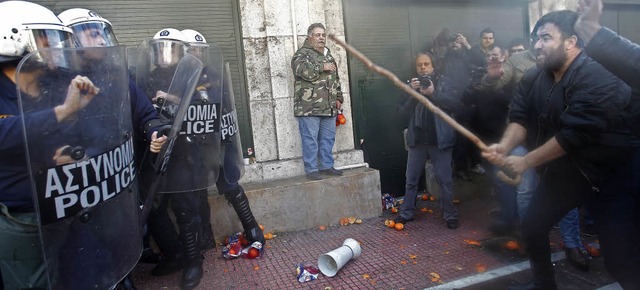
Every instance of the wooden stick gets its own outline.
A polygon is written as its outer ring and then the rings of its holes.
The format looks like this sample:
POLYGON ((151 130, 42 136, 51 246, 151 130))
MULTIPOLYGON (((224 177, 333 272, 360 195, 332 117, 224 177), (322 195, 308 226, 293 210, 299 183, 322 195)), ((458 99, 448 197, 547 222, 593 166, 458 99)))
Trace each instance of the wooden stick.
MULTIPOLYGON (((449 124, 457 131, 472 142, 482 151, 487 151, 489 147, 474 134, 461 125, 438 107, 433 104, 430 100, 421 94, 414 90, 408 85, 400 80, 394 73, 374 63, 363 54, 353 47, 345 42, 339 39, 333 34, 329 34, 329 38, 331 39, 344 48, 365 64, 369 69, 391 80, 393 84, 401 89, 420 102, 429 110, 449 124)), ((518 184, 522 178, 518 176, 512 179, 508 177, 504 174, 498 176, 506 182, 510 184, 518 184)))

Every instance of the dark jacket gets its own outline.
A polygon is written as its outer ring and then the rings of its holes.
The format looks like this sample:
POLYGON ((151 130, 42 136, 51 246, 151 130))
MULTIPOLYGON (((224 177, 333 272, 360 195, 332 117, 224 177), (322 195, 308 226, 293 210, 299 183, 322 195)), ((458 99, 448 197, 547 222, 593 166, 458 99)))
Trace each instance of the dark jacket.
MULTIPOLYGON (((33 196, 29 178, 29 173, 27 165, 21 116, 18 106, 18 98, 15 84, 2 73, 0 73, 0 160, 0 201, 12 210, 23 211, 33 211, 33 196)), ((144 131, 144 125, 157 116, 150 102, 142 92, 130 83, 130 91, 134 128, 136 134, 142 135, 144 131)), ((57 125, 56 118, 52 108, 48 108, 41 111, 31 112, 25 115, 26 126, 30 128, 37 128, 38 130, 29 131, 36 134, 40 132, 49 132, 53 131, 52 127, 57 125)), ((146 137, 150 138, 150 131, 146 137)))
POLYGON ((530 150, 536 149, 554 136, 567 155, 547 163, 539 169, 568 168, 579 171, 592 186, 597 186, 608 171, 619 165, 628 155, 630 134, 622 122, 620 113, 630 100, 630 88, 583 52, 575 59, 559 82, 555 84, 552 74, 539 68, 534 68, 527 72, 520 83, 511 103, 511 109, 509 115, 510 122, 518 123, 527 129, 527 145, 530 150))
MULTIPOLYGON (((452 147, 455 143, 456 134, 453 128, 440 118, 436 116, 417 100, 405 93, 399 107, 399 111, 410 115, 406 139, 408 146, 414 146, 417 144, 427 144, 436 145, 441 149, 452 147)), ((432 103, 444 111, 450 114, 453 110, 459 106, 457 101, 451 98, 451 90, 450 81, 443 76, 437 74, 432 79, 434 86, 434 91, 433 96, 428 97, 432 103)))
POLYGON ((636 136, 640 136, 640 104, 640 79, 638 76, 640 73, 640 45, 631 42, 608 29, 603 27, 592 39, 586 48, 586 53, 612 73, 626 82, 632 89, 632 93, 633 97, 625 111, 625 119, 629 127, 636 136))
POLYGON ((463 103, 467 105, 475 107, 475 116, 473 124, 470 128, 486 143, 498 143, 507 125, 507 117, 512 94, 510 90, 504 89, 494 90, 477 85, 471 84, 465 92, 463 96, 463 103))

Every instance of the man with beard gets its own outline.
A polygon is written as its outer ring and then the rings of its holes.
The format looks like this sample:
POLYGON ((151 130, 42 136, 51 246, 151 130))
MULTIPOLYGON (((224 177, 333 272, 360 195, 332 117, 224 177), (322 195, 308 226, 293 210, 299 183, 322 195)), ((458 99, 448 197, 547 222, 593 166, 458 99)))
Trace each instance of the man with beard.
POLYGON ((637 271, 639 264, 637 259, 633 259, 635 245, 631 244, 633 233, 629 230, 632 225, 633 213, 629 211, 631 195, 630 134, 621 119, 620 114, 630 99, 630 91, 628 87, 582 51, 582 43, 573 29, 578 15, 571 11, 554 11, 545 15, 539 20, 534 29, 538 39, 535 45, 537 67, 527 72, 523 78, 512 101, 509 116, 509 124, 500 142, 492 146, 482 155, 493 163, 507 168, 515 174, 522 174, 526 169, 535 167, 540 177, 540 184, 522 221, 522 233, 533 271, 533 280, 525 285, 519 285, 510 289, 556 289, 553 268, 550 258, 549 231, 568 211, 587 202, 593 202, 593 212, 599 232, 600 241, 609 271, 625 288, 636 289, 640 286, 637 271), (531 152, 523 156, 504 156, 513 148, 523 142, 531 152))

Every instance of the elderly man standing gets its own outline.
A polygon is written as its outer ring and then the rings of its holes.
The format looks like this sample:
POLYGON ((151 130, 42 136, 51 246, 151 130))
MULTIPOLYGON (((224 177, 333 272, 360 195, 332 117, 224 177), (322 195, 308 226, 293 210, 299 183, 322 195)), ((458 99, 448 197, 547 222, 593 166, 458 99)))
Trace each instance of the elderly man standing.
POLYGON ((300 135, 301 135, 304 167, 307 178, 314 180, 322 180, 322 174, 341 176, 343 171, 333 168, 334 162, 332 152, 335 141, 335 117, 343 102, 343 98, 336 63, 328 48, 325 47, 326 41, 325 27, 319 22, 309 25, 307 37, 303 45, 294 55, 291 62, 291 66, 295 77, 294 90, 294 115, 298 119, 300 135))

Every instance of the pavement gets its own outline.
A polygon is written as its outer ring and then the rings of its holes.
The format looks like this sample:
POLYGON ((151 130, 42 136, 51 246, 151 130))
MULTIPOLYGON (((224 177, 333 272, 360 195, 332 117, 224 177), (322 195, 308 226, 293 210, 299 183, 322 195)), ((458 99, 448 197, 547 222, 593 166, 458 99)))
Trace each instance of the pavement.
MULTIPOLYGON (((506 247, 506 242, 513 241, 517 243, 517 235, 497 237, 487 230, 493 219, 492 212, 498 206, 495 198, 490 192, 485 175, 473 175, 471 181, 455 180, 456 197, 460 200, 460 227, 454 230, 448 229, 444 223, 438 201, 418 201, 416 219, 407 223, 402 231, 386 227, 384 221, 397 215, 385 209, 380 217, 364 219, 362 223, 343 226, 337 224, 325 225, 326 229, 318 227, 292 232, 274 232, 274 239, 268 240, 261 257, 254 259, 239 258, 228 260, 222 257, 220 246, 205 253, 204 276, 197 289, 442 289, 505 289, 514 283, 525 282, 531 277, 525 252, 519 247, 506 247), (362 250, 361 256, 350 261, 340 269, 334 277, 319 275, 317 280, 302 283, 297 281, 296 266, 306 262, 317 266, 319 256, 341 246, 345 238, 353 238, 360 243, 362 250)), ((554 229, 550 234, 557 281, 559 289, 579 290, 592 289, 620 289, 604 269, 601 257, 594 258, 589 272, 582 272, 567 263, 562 250, 558 230, 554 229)), ((179 289, 180 272, 162 277, 151 276, 150 272, 154 265, 140 263, 131 274, 138 290, 179 289)), ((336 224, 341 216, 336 211, 336 224)), ((265 225, 265 232, 270 232, 269 225, 265 225)), ((592 238, 589 243, 598 243, 592 238)))

